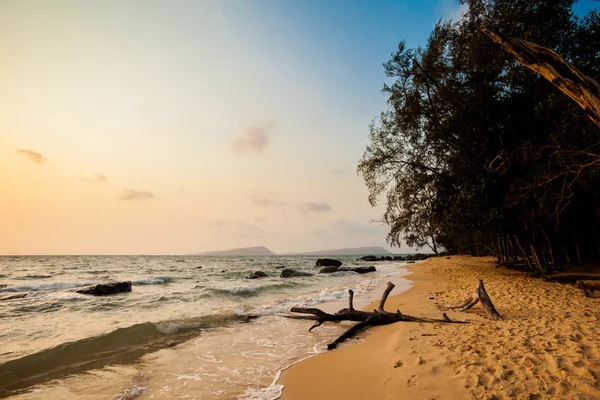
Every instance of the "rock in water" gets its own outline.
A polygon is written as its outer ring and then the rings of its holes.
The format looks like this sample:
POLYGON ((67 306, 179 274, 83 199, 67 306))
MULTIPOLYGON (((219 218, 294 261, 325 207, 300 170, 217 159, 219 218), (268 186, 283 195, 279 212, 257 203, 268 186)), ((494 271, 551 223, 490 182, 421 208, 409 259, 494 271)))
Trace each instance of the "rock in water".
POLYGON ((318 259, 316 262, 316 266, 327 267, 327 266, 331 266, 340 267, 342 264, 342 262, 338 260, 325 258, 323 259, 318 259))
POLYGON ((280 277, 283 278, 298 277, 313 276, 313 274, 308 273, 285 268, 281 272, 280 277))
POLYGON ((320 273, 324 273, 347 272, 353 272, 361 274, 372 272, 376 272, 376 268, 372 266, 366 267, 348 267, 346 268, 331 266, 323 268, 318 272, 320 273))
POLYGON ((361 274, 373 272, 376 272, 376 268, 374 266, 371 266, 367 267, 363 267, 343 268, 339 268, 339 271, 350 271, 355 272, 361 274))
POLYGON ((251 273, 249 277, 248 275, 248 279, 256 279, 263 278, 267 277, 267 274, 265 272, 261 271, 255 271, 251 273))
POLYGON ((132 285, 131 281, 127 281, 123 282, 113 282, 98 284, 85 287, 79 288, 74 292, 81 294, 97 296, 108 295, 132 291, 132 285))
POLYGON ((319 272, 321 274, 333 273, 338 272, 339 268, 340 267, 334 266, 329 266, 321 269, 319 272))
POLYGON ((378 261, 380 261, 379 257, 372 255, 367 255, 369 256, 364 256, 359 259, 359 260, 371 262, 378 261))

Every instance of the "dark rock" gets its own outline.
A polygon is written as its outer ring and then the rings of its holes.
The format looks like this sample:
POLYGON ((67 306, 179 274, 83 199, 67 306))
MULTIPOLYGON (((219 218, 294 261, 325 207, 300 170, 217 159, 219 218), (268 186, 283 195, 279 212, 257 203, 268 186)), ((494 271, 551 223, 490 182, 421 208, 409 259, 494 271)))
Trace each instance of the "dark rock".
POLYGON ((409 261, 414 259, 414 256, 412 255, 408 255, 404 257, 405 261, 409 261))
POLYGON ((318 259, 316 262, 316 266, 326 267, 327 266, 333 266, 340 267, 342 264, 342 262, 338 260, 326 258, 322 259, 318 259))
POLYGON ((323 274, 339 272, 337 271, 340 270, 340 267, 332 266, 327 266, 329 267, 325 267, 320 270, 319 273, 323 274))
POLYGON ((197 269, 202 269, 203 267, 202 266, 198 266, 197 269))
POLYGON ((287 267, 284 265, 280 265, 275 267, 277 269, 283 269, 287 267))
POLYGON ((395 261, 404 261, 405 258, 402 256, 394 256, 393 259, 395 261))
POLYGON ((339 268, 338 271, 348 271, 355 272, 361 274, 372 272, 376 272, 376 268, 374 266, 371 266, 367 267, 361 267, 343 268, 339 268))
POLYGON ((294 270, 286 268, 281 271, 280 277, 283 278, 298 277, 313 276, 313 274, 294 270))
POLYGON ((446 259, 450 259, 450 257, 446 257, 446 259))
POLYGON ((368 256, 361 257, 360 260, 365 261, 372 262, 376 261, 380 261, 380 258, 376 256, 372 255, 368 255, 368 256))
POLYGON ((248 279, 256 279, 263 278, 267 277, 267 274, 265 272, 261 271, 253 271, 248 277, 248 279))
POLYGON ((132 291, 132 285, 131 281, 126 281, 124 282, 112 282, 94 285, 76 289, 75 292, 81 294, 97 296, 108 295, 132 291))
POLYGON ((5 288, 9 285, 6 284, 0 284, 0 288, 5 288))
POLYGON ((405 263, 410 264, 415 264, 415 261, 408 261, 405 263))

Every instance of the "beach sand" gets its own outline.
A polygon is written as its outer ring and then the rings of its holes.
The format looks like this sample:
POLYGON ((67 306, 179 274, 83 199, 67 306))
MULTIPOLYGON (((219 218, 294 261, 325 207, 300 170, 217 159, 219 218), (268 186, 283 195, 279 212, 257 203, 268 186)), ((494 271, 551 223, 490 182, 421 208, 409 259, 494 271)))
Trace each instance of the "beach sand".
POLYGON ((359 336, 365 341, 359 344, 347 343, 337 350, 318 355, 294 365, 283 373, 279 382, 284 385, 282 400, 329 399, 544 399, 548 398, 581 399, 600 399, 600 299, 587 298, 574 286, 546 282, 519 272, 496 267, 493 258, 454 256, 449 258, 434 258, 410 267, 412 274, 407 277, 415 282, 413 287, 404 293, 389 298, 385 306, 388 311, 399 309, 405 314, 439 318, 442 313, 437 305, 458 302, 468 297, 478 286, 479 279, 483 279, 487 290, 498 311, 506 320, 494 321, 488 319, 480 303, 467 312, 452 311, 446 312, 452 319, 469 321, 469 324, 436 324, 401 322, 385 326, 371 328, 359 336))

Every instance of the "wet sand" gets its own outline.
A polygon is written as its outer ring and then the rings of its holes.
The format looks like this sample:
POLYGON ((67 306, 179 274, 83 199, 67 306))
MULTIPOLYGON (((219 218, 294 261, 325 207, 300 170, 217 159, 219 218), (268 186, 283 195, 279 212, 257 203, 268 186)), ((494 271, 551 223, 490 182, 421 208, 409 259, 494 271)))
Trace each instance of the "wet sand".
POLYGON ((410 290, 387 299, 386 310, 400 309, 403 313, 415 316, 441 317, 439 305, 458 302, 468 297, 477 287, 479 279, 483 279, 487 290, 498 311, 506 320, 496 321, 489 320, 480 304, 466 312, 452 311, 446 312, 452 319, 469 321, 469 324, 435 324, 400 322, 392 325, 372 328, 359 336, 365 341, 357 345, 344 344, 337 350, 315 356, 292 366, 283 373, 278 383, 285 385, 282 400, 325 399, 543 399, 547 398, 576 399, 599 399, 600 394, 600 299, 587 298, 574 286, 545 282, 518 272, 496 267, 492 258, 460 257, 430 259, 410 267, 412 274, 407 277, 416 283, 410 290))

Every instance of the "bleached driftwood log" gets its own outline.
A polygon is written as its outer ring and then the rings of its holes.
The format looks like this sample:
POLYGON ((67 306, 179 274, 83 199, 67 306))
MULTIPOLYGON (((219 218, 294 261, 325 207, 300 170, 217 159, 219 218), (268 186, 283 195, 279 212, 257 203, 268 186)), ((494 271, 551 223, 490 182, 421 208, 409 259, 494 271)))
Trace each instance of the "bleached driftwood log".
POLYGON ((286 315, 287 318, 312 320, 316 322, 308 329, 310 331, 326 322, 355 321, 360 323, 353 326, 328 345, 328 350, 335 349, 338 344, 351 337, 361 330, 370 326, 385 325, 397 322, 454 323, 468 323, 464 321, 452 321, 445 313, 441 314, 443 319, 439 319, 415 317, 403 314, 398 309, 395 313, 384 310, 385 303, 390 293, 396 285, 388 281, 387 287, 383 294, 377 309, 372 312, 360 311, 354 309, 353 304, 353 291, 349 289, 349 303, 348 308, 344 308, 334 314, 330 314, 316 308, 304 308, 294 307, 290 311, 294 313, 305 314, 312 314, 310 315, 286 315))

